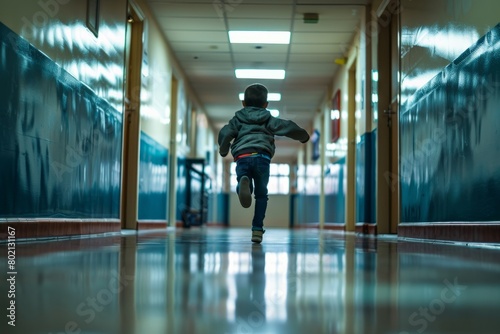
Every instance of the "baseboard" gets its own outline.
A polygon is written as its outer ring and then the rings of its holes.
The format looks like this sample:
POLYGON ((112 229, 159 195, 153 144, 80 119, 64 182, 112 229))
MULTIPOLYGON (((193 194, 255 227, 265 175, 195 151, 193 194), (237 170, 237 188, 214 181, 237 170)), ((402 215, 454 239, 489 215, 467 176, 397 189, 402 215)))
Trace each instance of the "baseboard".
POLYGON ((0 222, 0 240, 7 240, 8 230, 14 229, 16 239, 36 238, 57 237, 94 234, 117 232, 121 231, 121 224, 119 219, 106 219, 102 220, 86 219, 21 219, 11 220, 7 219, 0 222))
POLYGON ((445 240, 451 241, 466 242, 491 243, 500 243, 500 223, 493 223, 437 223, 403 223, 398 226, 398 236, 402 237, 422 239, 445 240))
POLYGON ((362 223, 357 223, 355 227, 355 232, 358 233, 369 235, 376 235, 377 233, 377 226, 376 224, 362 223))
MULTIPOLYGON (((229 227, 229 226, 221 222, 206 222, 206 223, 200 226, 201 225, 193 225, 188 227, 199 227, 203 226, 210 227, 220 227, 225 228, 229 227)), ((182 221, 177 221, 176 223, 176 227, 178 228, 182 228, 186 227, 182 221)))
POLYGON ((138 220, 137 223, 137 230, 142 230, 161 229, 165 229, 169 226, 168 225, 167 221, 163 220, 138 220))
POLYGON ((206 225, 208 227, 220 227, 225 228, 229 226, 221 222, 207 222, 206 225))
MULTIPOLYGON (((344 224, 332 223, 326 223, 323 225, 323 229, 328 230, 345 231, 345 226, 344 224)), ((300 229, 303 228, 320 228, 319 223, 309 223, 305 224, 297 224, 292 227, 294 228, 300 229)))

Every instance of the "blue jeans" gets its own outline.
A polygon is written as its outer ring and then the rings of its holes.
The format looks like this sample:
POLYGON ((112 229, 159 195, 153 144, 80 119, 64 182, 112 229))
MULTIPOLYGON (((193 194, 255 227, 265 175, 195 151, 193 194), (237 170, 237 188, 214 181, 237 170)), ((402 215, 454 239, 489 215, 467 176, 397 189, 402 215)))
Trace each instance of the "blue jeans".
POLYGON ((239 181, 243 176, 247 176, 250 180, 250 192, 254 194, 255 202, 255 207, 254 216, 252 222, 252 230, 263 230, 263 222, 267 208, 268 196, 268 190, 267 188, 269 179, 270 167, 270 158, 260 156, 250 157, 242 157, 236 161, 237 165, 236 170, 238 184, 236 192, 239 193, 239 181))

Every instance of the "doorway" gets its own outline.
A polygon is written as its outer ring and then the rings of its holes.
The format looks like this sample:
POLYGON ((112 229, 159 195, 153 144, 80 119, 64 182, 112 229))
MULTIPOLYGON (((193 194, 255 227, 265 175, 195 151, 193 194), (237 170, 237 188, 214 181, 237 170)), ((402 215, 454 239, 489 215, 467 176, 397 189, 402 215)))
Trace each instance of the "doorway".
POLYGON ((179 80, 172 74, 171 83, 171 100, 170 111, 171 109, 170 118, 170 139, 169 166, 168 180, 169 184, 168 189, 168 199, 167 212, 168 226, 175 227, 177 222, 177 172, 178 168, 177 145, 178 121, 178 111, 177 113, 178 104, 179 80))
POLYGON ((356 82, 357 71, 356 67, 357 61, 357 57, 352 63, 348 71, 348 100, 347 107, 348 117, 347 121, 348 125, 347 142, 348 142, 346 166, 347 172, 346 208, 346 225, 345 227, 347 232, 354 232, 356 224, 356 116, 356 92, 357 80, 356 82))
POLYGON ((139 162, 140 120, 140 97, 142 53, 143 18, 135 6, 129 4, 127 20, 124 85, 125 101, 123 120, 123 142, 122 175, 121 210, 121 219, 122 229, 137 229, 138 205, 138 184, 139 162))
POLYGON ((378 10, 379 15, 378 54, 378 116, 379 120, 377 142, 377 189, 376 196, 377 200, 376 209, 377 232, 382 234, 387 233, 395 234, 400 220, 399 153, 399 104, 400 88, 398 79, 400 64, 400 54, 398 40, 400 26, 399 21, 399 0, 392 0, 384 2, 378 10))

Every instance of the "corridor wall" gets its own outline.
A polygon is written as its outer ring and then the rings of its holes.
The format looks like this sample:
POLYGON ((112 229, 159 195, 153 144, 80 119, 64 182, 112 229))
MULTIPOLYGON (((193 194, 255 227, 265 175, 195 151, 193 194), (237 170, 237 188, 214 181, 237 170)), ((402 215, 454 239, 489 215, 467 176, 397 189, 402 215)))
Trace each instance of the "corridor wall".
MULTIPOLYGON (((94 32, 86 25, 87 2, 56 0, 50 3, 21 0, 4 4, 0 13, 0 71, 2 79, 0 83, 0 124, 2 128, 0 147, 0 183, 5 187, 0 196, 0 235, 9 225, 24 224, 17 237, 34 237, 95 233, 121 230, 120 210, 124 97, 125 50, 127 33, 127 0, 101 2, 99 10, 100 19, 99 30, 94 32)), ((174 59, 166 41, 143 0, 137 0, 137 4, 145 23, 141 72, 140 103, 140 142, 138 194, 138 221, 167 220, 168 157, 171 148, 170 121, 172 112, 184 112, 183 122, 190 116, 189 108, 199 107, 184 74, 174 59), (174 77, 179 83, 178 110, 172 111, 171 83, 174 77)), ((186 142, 181 141, 177 151, 182 158, 190 153, 186 142)), ((178 133, 183 139, 191 129, 182 123, 178 133)))
POLYGON ((19 227, 16 238, 95 233, 120 230, 119 211, 123 97, 122 92, 123 74, 126 1, 106 2, 101 8, 101 34, 97 37, 85 27, 85 19, 77 14, 86 11, 84 2, 56 3, 51 8, 30 0, 4 3, 0 15, 0 77, 0 123, 2 128, 0 143, 0 183, 4 187, 0 197, 0 234, 5 234, 6 226, 19 227))
POLYGON ((401 12, 402 36, 400 143, 401 222, 399 229, 400 235, 427 238, 472 241, 500 241, 499 233, 500 211, 497 204, 500 199, 500 148, 498 141, 500 94, 500 64, 498 56, 500 49, 500 27, 497 13, 500 9, 500 4, 496 1, 432 1, 421 1, 417 4, 408 0, 403 0, 405 10, 401 12))

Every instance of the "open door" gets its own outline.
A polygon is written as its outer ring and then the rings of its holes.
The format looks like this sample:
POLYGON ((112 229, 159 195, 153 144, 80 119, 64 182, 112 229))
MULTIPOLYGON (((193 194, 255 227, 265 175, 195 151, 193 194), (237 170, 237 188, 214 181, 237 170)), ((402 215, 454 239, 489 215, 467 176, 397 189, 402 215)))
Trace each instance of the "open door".
POLYGON ((378 51, 378 115, 379 122, 377 144, 377 210, 377 233, 397 233, 397 227, 400 221, 399 210, 400 205, 399 194, 399 118, 400 87, 398 78, 400 65, 400 55, 398 39, 400 26, 399 21, 399 0, 389 0, 383 2, 377 12, 379 18, 378 51))
POLYGON ((141 77, 142 51, 143 19, 138 13, 134 6, 130 5, 128 10, 127 25, 126 57, 125 70, 125 110, 123 118, 123 149, 122 172, 121 215, 122 229, 137 229, 138 203, 138 184, 139 162, 140 120, 140 99, 141 77))

